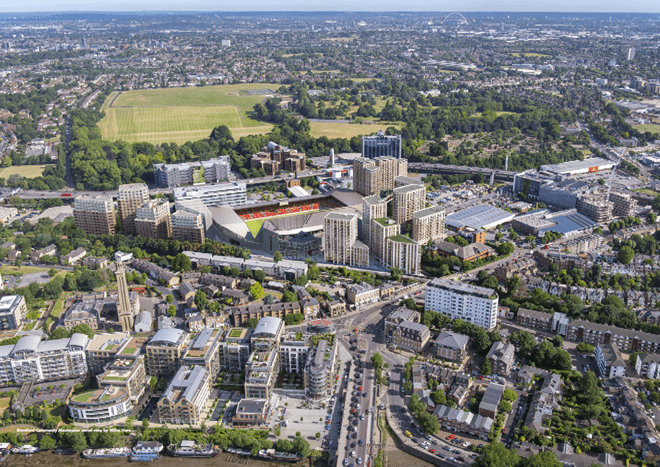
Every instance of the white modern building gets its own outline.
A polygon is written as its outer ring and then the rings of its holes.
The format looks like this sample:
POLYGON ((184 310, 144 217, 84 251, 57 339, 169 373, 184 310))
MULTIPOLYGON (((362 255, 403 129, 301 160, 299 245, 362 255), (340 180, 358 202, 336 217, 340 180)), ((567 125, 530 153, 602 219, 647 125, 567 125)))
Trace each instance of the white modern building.
POLYGON ((229 156, 220 156, 217 158, 206 161, 190 162, 175 164, 153 164, 154 176, 158 187, 167 187, 171 188, 185 185, 189 185, 211 183, 228 180, 230 173, 230 163, 229 156))
POLYGON ((656 379, 660 378, 660 355, 654 354, 639 354, 636 361, 635 368, 637 374, 643 377, 650 379, 656 379))
POLYGON ((173 190, 175 202, 185 200, 198 200, 207 206, 237 206, 246 204, 247 200, 246 184, 237 182, 189 187, 178 187, 173 190))
POLYGON ((85 349, 86 350, 89 340, 87 335, 77 333, 69 338, 45 341, 41 341, 40 337, 32 335, 21 337, 15 345, 0 346, 0 385, 29 382, 52 381, 77 377, 85 375, 88 369, 85 349))
POLYGON ((0 298, 0 329, 18 329, 27 314, 27 308, 25 300, 23 296, 15 295, 11 295, 0 298))
POLYGON ((69 413, 74 422, 85 424, 100 424, 113 421, 129 415, 132 408, 132 404, 128 393, 123 389, 112 386, 95 390, 72 396, 68 402, 69 413))
POLYGON ((595 351, 595 359, 600 375, 606 378, 614 378, 623 377, 625 374, 625 362, 621 353, 617 345, 613 343, 609 344, 597 344, 595 351))
POLYGON ((453 319, 461 319, 486 329, 493 329, 496 325, 499 299, 497 293, 491 289, 437 278, 426 284, 425 293, 425 309, 441 313, 453 319))

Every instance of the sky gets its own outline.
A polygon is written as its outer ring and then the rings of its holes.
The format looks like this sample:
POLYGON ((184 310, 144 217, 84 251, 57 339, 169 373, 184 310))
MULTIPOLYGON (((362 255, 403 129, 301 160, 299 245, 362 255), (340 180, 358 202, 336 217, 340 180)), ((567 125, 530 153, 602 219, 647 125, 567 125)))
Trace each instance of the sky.
POLYGON ((489 11, 558 12, 623 12, 660 13, 660 0, 542 0, 538 1, 520 0, 411 0, 404 2, 392 0, 243 0, 239 2, 222 0, 104 0, 0 0, 0 12, 37 12, 90 11, 122 12, 139 11, 332 11, 433 11, 448 12, 452 11, 469 12, 489 11))

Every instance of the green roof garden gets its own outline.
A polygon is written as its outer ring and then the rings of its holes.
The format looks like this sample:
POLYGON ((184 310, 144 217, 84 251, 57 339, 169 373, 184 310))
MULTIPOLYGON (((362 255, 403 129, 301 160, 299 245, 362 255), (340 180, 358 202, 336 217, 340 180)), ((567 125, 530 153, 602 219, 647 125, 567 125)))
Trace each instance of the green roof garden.
POLYGON ((116 376, 108 376, 104 378, 107 381, 125 381, 126 379, 126 377, 116 376))
POLYGON ((411 244, 415 243, 413 240, 407 237, 400 235, 395 235, 397 236, 392 236, 387 238, 395 242, 403 243, 407 243, 411 244))
POLYGON ((126 347, 122 352, 122 354, 134 354, 136 350, 136 348, 134 347, 126 347))
POLYGON ((383 217, 385 218, 379 218, 373 219, 380 224, 385 227, 393 225, 395 225, 395 222, 391 219, 387 217, 383 217))
POLYGON ((89 401, 90 399, 96 395, 96 391, 98 391, 99 390, 94 390, 92 391, 91 391, 80 394, 73 396, 73 400, 77 402, 85 403, 89 401))
POLYGON ((227 337, 234 338, 240 338, 243 334, 245 330, 242 328, 234 328, 229 331, 229 336, 227 337))

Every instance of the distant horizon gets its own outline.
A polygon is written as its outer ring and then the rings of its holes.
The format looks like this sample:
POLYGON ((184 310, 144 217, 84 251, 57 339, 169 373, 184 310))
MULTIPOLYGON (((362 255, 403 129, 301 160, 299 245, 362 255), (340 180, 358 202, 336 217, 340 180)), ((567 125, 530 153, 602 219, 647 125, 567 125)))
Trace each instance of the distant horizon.
MULTIPOLYGON (((64 2, 55 5, 49 0, 0 0, 0 16, 37 14, 41 15, 60 14, 119 14, 123 15, 162 14, 237 13, 278 13, 282 12, 301 13, 457 13, 501 14, 505 13, 518 14, 644 14, 654 15, 660 13, 660 2, 651 0, 628 0, 623 10, 621 0, 554 0, 554 10, 529 9, 530 3, 526 0, 445 0, 442 4, 442 10, 434 8, 435 4, 428 0, 419 0, 408 3, 409 9, 401 9, 401 3, 390 0, 381 1, 377 5, 374 0, 286 0, 246 0, 240 3, 240 9, 226 9, 218 8, 219 4, 206 0, 190 0, 184 3, 177 0, 144 0, 136 2, 130 2, 126 0, 116 0, 104 3, 102 9, 95 9, 99 2, 88 0, 79 0, 73 4, 64 2), (135 9, 136 3, 140 5, 139 9, 135 9)), ((550 2, 541 2, 544 8, 550 2)))

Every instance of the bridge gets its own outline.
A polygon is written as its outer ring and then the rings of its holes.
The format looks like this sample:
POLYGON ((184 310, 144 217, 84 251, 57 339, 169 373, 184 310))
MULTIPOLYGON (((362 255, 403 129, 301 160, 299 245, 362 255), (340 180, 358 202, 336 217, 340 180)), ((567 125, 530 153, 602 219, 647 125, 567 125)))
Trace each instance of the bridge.
POLYGON ((498 169, 452 165, 433 163, 409 163, 409 170, 421 173, 448 176, 450 175, 465 174, 473 175, 479 173, 483 174, 485 179, 489 180, 493 179, 494 181, 507 183, 512 182, 517 172, 498 169))

